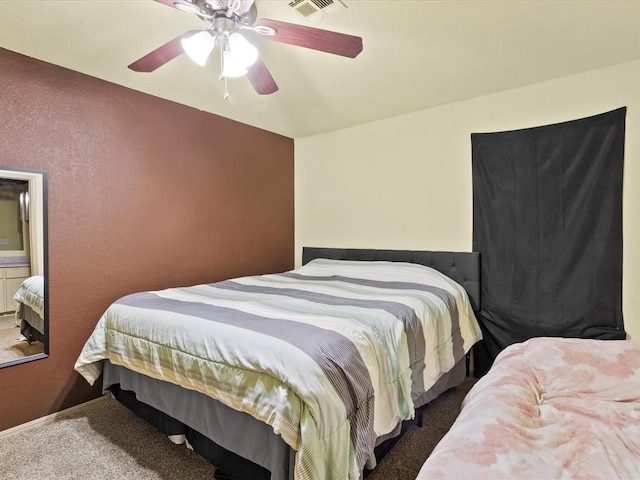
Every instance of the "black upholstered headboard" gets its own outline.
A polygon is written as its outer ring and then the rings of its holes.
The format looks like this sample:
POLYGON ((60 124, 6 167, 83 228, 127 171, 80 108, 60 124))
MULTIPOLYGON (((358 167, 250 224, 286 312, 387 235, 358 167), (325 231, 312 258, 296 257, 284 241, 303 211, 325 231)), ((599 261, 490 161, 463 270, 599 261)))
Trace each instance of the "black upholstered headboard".
POLYGON ((302 261, 303 265, 316 258, 322 258, 338 260, 383 261, 392 261, 416 263, 430 267, 446 275, 464 287, 468 294, 474 311, 480 311, 480 254, 476 252, 415 251, 403 250, 351 249, 303 247, 302 261))

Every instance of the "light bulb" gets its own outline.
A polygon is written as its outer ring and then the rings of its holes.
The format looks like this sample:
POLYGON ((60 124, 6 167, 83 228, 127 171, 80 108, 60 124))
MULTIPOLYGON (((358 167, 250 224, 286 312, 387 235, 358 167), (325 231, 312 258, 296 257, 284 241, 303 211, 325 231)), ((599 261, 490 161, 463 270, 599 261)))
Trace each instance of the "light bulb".
POLYGON ((181 44, 184 51, 195 63, 201 66, 205 66, 208 57, 212 50, 214 49, 216 41, 214 37, 207 31, 201 31, 187 38, 181 40, 181 44))
POLYGON ((233 32, 228 39, 227 47, 223 52, 223 66, 222 77, 239 77, 247 74, 247 69, 257 61, 258 57, 258 50, 252 45, 238 32, 233 32))
POLYGON ((241 59, 238 55, 233 52, 229 50, 223 50, 223 66, 222 77, 239 77, 247 74, 248 70, 242 63, 241 59))
POLYGON ((229 37, 229 49, 234 55, 238 55, 240 59, 239 61, 246 67, 253 65, 257 61, 258 55, 258 50, 246 40, 244 36, 237 32, 233 32, 229 37))

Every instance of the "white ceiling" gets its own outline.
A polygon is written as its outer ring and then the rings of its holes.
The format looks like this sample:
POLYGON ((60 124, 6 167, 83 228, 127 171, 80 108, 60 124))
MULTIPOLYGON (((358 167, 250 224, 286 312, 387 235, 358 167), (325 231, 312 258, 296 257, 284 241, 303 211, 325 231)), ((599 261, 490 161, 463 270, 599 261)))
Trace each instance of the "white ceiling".
POLYGON ((223 100, 224 90, 215 60, 204 68, 196 66, 184 54, 152 73, 136 73, 126 68, 131 62, 186 31, 204 26, 197 17, 149 0, 0 0, 0 46, 8 49, 99 78, 293 138, 307 136, 595 69, 640 58, 640 0, 610 1, 586 0, 437 1, 423 0, 344 0, 349 8, 312 23, 288 6, 289 0, 256 0, 259 18, 269 18, 362 36, 365 49, 355 60, 279 43, 263 41, 259 46, 262 57, 281 90, 269 96, 258 96, 246 78, 229 79, 230 99, 223 100))

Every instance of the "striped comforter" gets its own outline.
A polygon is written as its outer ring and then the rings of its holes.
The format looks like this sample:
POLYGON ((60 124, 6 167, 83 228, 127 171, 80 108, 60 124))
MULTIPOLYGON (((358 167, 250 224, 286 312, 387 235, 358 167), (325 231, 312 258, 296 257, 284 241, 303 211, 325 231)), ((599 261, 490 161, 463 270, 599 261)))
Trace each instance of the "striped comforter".
POLYGON ((203 393, 231 407, 268 424, 296 451, 295 479, 358 479, 366 461, 372 458, 376 438, 393 430, 399 421, 414 417, 413 399, 432 386, 440 376, 449 370, 481 336, 464 288, 442 274, 422 265, 392 262, 363 262, 317 259, 302 267, 285 273, 241 278, 211 284, 132 294, 117 300, 103 315, 76 362, 75 369, 93 384, 100 375, 103 358, 145 375, 203 393))

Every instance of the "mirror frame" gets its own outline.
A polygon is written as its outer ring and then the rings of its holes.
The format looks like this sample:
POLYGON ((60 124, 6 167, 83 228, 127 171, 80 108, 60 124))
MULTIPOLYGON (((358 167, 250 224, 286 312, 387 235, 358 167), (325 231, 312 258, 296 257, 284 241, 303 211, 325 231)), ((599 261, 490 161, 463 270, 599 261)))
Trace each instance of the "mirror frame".
POLYGON ((1 177, 28 181, 30 192, 33 183, 36 183, 39 175, 41 177, 42 191, 42 246, 42 269, 44 280, 44 329, 43 336, 44 352, 0 363, 0 369, 47 358, 49 357, 49 286, 48 245, 48 191, 47 172, 43 170, 32 169, 17 167, 9 167, 0 165, 1 177), (15 176, 10 175, 15 171, 15 176))

